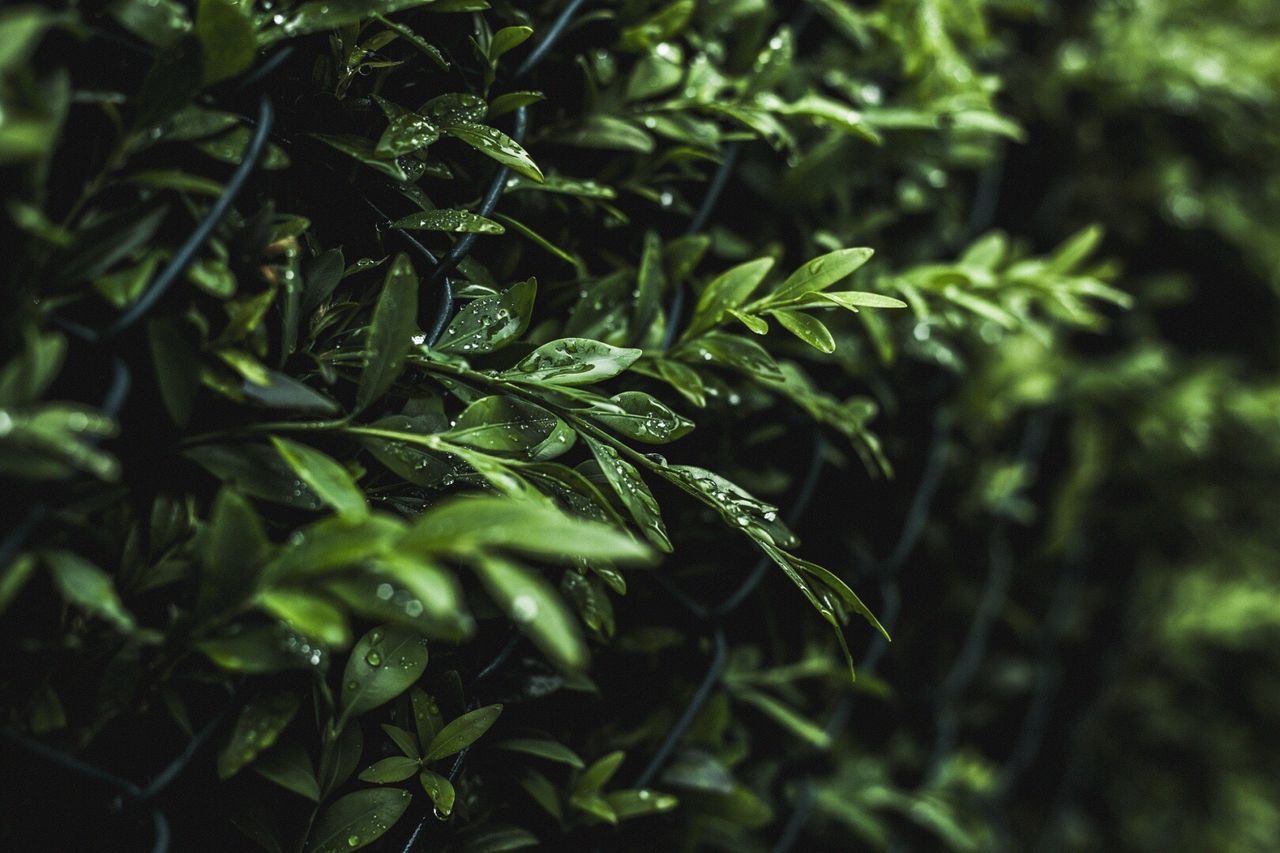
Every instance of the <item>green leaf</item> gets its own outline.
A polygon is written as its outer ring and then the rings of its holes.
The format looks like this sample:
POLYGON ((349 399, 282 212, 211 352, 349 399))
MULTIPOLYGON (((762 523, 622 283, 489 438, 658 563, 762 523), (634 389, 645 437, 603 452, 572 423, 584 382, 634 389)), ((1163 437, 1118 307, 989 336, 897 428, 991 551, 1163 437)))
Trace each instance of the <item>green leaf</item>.
POLYGON ((421 768, 417 759, 401 756, 392 756, 378 761, 361 772, 357 777, 362 781, 378 784, 384 784, 402 781, 411 777, 418 773, 421 768))
POLYGON ((221 668, 231 671, 255 674, 279 672, 290 669, 322 670, 328 665, 325 649, 279 623, 246 628, 230 635, 200 641, 196 646, 221 668))
POLYGON ((225 445, 207 444, 186 450, 186 455, 221 480, 250 496, 306 510, 320 510, 323 505, 317 495, 298 478, 274 449, 266 445, 248 444, 225 445))
POLYGON ((402 161, 396 158, 379 154, 373 141, 361 136, 314 133, 313 137, 365 165, 397 181, 408 181, 411 175, 406 171, 402 161))
POLYGON ((439 351, 478 355, 494 351, 518 338, 528 326, 537 289, 536 279, 531 278, 526 281, 517 283, 503 293, 474 300, 462 308, 448 326, 436 345, 439 351))
POLYGON ((208 85, 236 76, 251 66, 255 57, 257 46, 253 23, 245 12, 243 6, 230 0, 200 0, 197 13, 195 32, 200 44, 204 71, 204 83, 208 85))
POLYGON ((603 343, 581 338, 563 338, 542 345, 502 375, 506 378, 552 385, 583 385, 614 377, 624 371, 644 353, 639 349, 614 347, 603 343))
POLYGON ((441 818, 446 818, 451 815, 455 803, 456 793, 452 782, 446 777, 424 768, 419 775, 419 779, 425 790, 432 801, 436 815, 441 818))
POLYGON ((635 466, 623 459, 615 449, 584 434, 583 439, 591 451, 605 477, 627 510, 650 542, 663 553, 671 553, 673 548, 661 517, 659 505, 635 466))
POLYGON ((368 507, 363 493, 345 468, 329 456, 307 445, 277 436, 272 436, 271 440, 276 449, 299 478, 311 488, 317 496, 336 511, 339 516, 348 521, 357 522, 368 516, 368 507))
POLYGON ((574 517, 546 504, 493 496, 459 497, 439 504, 423 514, 400 543, 400 549, 427 555, 440 554, 472 555, 493 549, 509 549, 548 560, 569 561, 574 559, 607 560, 622 563, 642 563, 651 560, 652 551, 626 533, 610 525, 574 517))
POLYGON ((856 312, 859 307, 886 308, 904 308, 908 307, 907 303, 893 297, 868 292, 850 291, 838 291, 818 294, 819 298, 856 312))
POLYGON ((536 181, 542 182, 543 174, 522 146, 502 132, 494 128, 476 123, 465 123, 447 124, 442 126, 443 131, 511 169, 536 181))
POLYGON ((313 765, 304 748, 298 743, 290 741, 279 745, 257 759, 252 766, 253 770, 267 779, 314 802, 319 802, 321 796, 313 765))
POLYGON ((373 148, 374 156, 378 158, 394 158, 424 149, 437 141, 440 135, 439 129, 424 117, 411 111, 393 117, 373 148))
POLYGON ((276 33, 269 34, 269 38, 291 37, 328 29, 336 29, 372 18, 384 16, 431 3, 434 0, 309 0, 293 8, 293 15, 283 22, 276 33))
POLYGON ((356 725, 345 727, 339 730, 335 740, 325 742, 322 747, 317 777, 323 799, 348 780, 355 771, 362 757, 364 743, 361 726, 356 725))
POLYGON ((393 222, 392 227, 410 230, 426 230, 456 233, 500 234, 506 231, 501 224, 485 217, 460 209, 436 209, 412 214, 393 222))
POLYGON ((496 721, 502 710, 502 705, 494 704, 471 711, 452 721, 436 734, 426 752, 425 761, 435 761, 455 754, 468 747, 480 738, 496 721))
POLYGON ((828 749, 833 740, 820 726, 808 720, 784 703, 765 693, 747 688, 741 688, 734 691, 737 698, 754 706, 797 736, 819 749, 828 749))
POLYGON ((570 449, 576 434, 564 421, 542 407, 515 397, 495 395, 479 399, 469 405, 458 417, 454 427, 441 436, 448 441, 492 452, 514 453, 540 460, 554 458, 570 449))
POLYGON ((203 570, 197 598, 197 613, 208 615, 236 604, 250 594, 258 574, 258 570, 268 551, 268 542, 261 519, 251 505, 231 487, 224 487, 215 499, 208 526, 200 535, 198 552, 203 570))
POLYGON ((420 52, 426 56, 442 70, 448 70, 449 64, 443 53, 435 46, 424 39, 406 26, 390 20, 379 14, 374 17, 381 23, 401 36, 420 52))
POLYGON ((573 791, 575 796, 599 793, 617 772, 625 758, 625 751, 615 751, 605 755, 591 764, 578 778, 574 786, 573 791))
POLYGON ((782 309, 775 309, 771 313, 785 329, 791 332, 798 338, 821 352, 828 353, 834 352, 836 345, 831 333, 823 323, 810 315, 801 312, 782 309))
POLYGON ((533 34, 533 29, 527 26, 511 26, 502 28, 494 34, 488 50, 488 58, 491 64, 496 63, 501 56, 523 43, 533 34))
POLYGON ((546 776, 529 768, 524 768, 517 777, 517 781, 537 804, 545 811, 558 821, 563 819, 560 790, 546 776))
POLYGON ((328 600, 310 593, 287 590, 271 590, 258 594, 257 601, 259 606, 301 633, 314 638, 329 647, 345 648, 351 641, 351 632, 345 613, 328 600))
POLYGON ((608 426, 628 437, 648 444, 662 444, 674 441, 684 436, 694 428, 694 423, 679 415, 652 396, 643 392, 627 391, 614 396, 610 399, 621 411, 607 411, 601 408, 590 410, 589 414, 595 420, 608 426))
POLYGON ((295 715, 301 702, 297 694, 284 691, 270 691, 253 696, 241 710, 227 743, 219 754, 217 763, 219 778, 227 779, 252 762, 264 751, 271 748, 295 715))
POLYGON ((619 42, 619 48, 628 51, 638 51, 654 46, 679 34, 687 25, 693 14, 695 7, 694 0, 675 0, 637 23, 623 29, 619 42))
POLYGON ((436 733, 442 729, 444 724, 438 707, 433 699, 420 688, 415 687, 410 690, 411 704, 413 711, 418 743, 424 745, 429 745, 436 733))
POLYGON ((774 264, 773 258, 765 257, 746 262, 730 269, 712 280, 701 293, 693 313, 690 324, 683 336, 686 340, 712 328, 720 322, 728 310, 740 308, 759 285, 774 264))
POLYGON ((48 567, 61 594, 66 601, 104 619, 121 631, 130 632, 136 628, 136 620, 124 607, 108 574, 82 557, 68 551, 53 550, 42 552, 41 557, 48 567))
POLYGON ((356 397, 356 410, 361 411, 384 394, 399 375, 412 342, 412 336, 417 327, 417 309, 418 281, 408 257, 402 253, 394 258, 386 276, 381 294, 370 325, 366 345, 368 360, 359 380, 356 397))
MULTIPOLYGON (((559 668, 568 672, 580 672, 586 669, 589 656, 578 622, 554 587, 536 571, 490 555, 483 555, 476 562, 476 569, 487 590, 502 609, 559 668)), ((569 540, 560 546, 574 548, 569 540)))
MULTIPOLYGON (((405 730, 389 724, 382 724, 381 728, 396 744, 406 756, 415 759, 420 756, 420 750, 413 734, 405 730)), ((411 688, 417 692, 419 688, 411 688)))
POLYGON ((114 0, 106 8, 123 28, 154 47, 162 49, 169 48, 191 31, 192 25, 187 9, 175 0, 114 0))
POLYGON ((868 248, 850 248, 840 250, 815 258, 798 268, 775 290, 767 296, 765 301, 777 304, 800 298, 808 294, 822 291, 844 278, 865 264, 875 252, 868 248))
POLYGON ((581 758, 566 746, 554 740, 531 738, 514 738, 496 742, 493 746, 499 749, 526 754, 563 764, 579 769, 584 769, 585 765, 581 758))
POLYGON ((645 789, 617 791, 605 795, 605 799, 619 820, 666 812, 678 807, 680 801, 675 796, 645 789))
POLYGON ((348 720, 384 704, 402 693, 415 683, 425 670, 428 658, 426 642, 419 634, 399 626, 389 625, 374 629, 359 640, 353 648, 343 674, 338 728, 343 728, 348 720))
POLYGON ((739 321, 752 332, 759 335, 767 334, 769 327, 767 321, 758 316, 735 309, 729 309, 727 313, 739 321))
POLYGON ((407 809, 412 799, 408 792, 397 788, 379 788, 353 792, 342 797, 326 810, 313 827, 305 849, 306 853, 341 853, 367 846, 377 840, 397 822, 407 809))

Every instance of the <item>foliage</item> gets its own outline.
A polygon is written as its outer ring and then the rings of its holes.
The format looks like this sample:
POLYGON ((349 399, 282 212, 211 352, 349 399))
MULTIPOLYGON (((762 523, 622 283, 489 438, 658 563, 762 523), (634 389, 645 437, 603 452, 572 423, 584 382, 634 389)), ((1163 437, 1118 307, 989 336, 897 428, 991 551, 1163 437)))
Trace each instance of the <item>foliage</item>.
POLYGON ((1189 776, 1147 770, 1162 742, 1188 748, 1214 782, 1214 821, 1186 824, 1193 848, 1247 849, 1280 836, 1265 751, 1239 732, 1265 718, 1273 602, 1275 383, 1245 370, 1271 366, 1275 251, 1266 223, 1277 221, 1274 123, 1274 10, 1266 1, 1056 5, 994 0, 510 4, 485 0, 118 0, 0 10, 0 165, 6 179, 5 365, 0 376, 0 472, 21 505, 0 555, 5 730, 20 766, 70 773, 8 797, 41 815, 103 767, 125 806, 4 829, 15 850, 86 830, 151 843, 171 819, 178 846, 296 850, 400 849, 411 837, 433 849, 764 847, 803 829, 811 849, 1029 846, 1042 831, 1057 845, 1158 847, 1164 821, 1197 796, 1189 776), (1163 311, 1203 311, 1216 271, 1204 255, 1241 254, 1229 272, 1255 287, 1249 338, 1182 337, 1163 311), (1220 656, 1262 656, 1247 713, 1217 721, 1205 746, 1187 739, 1220 656), (1065 672, 1096 681, 1074 715, 1053 709, 1065 672), (1190 248, 1156 261, 1142 243, 1177 228, 1190 248), (1072 753, 1044 754, 1050 719, 1074 731, 1072 753), (1099 630, 1114 662, 1105 673, 1072 662, 1097 656, 1099 630), (1141 720, 1119 759, 1097 747, 1141 720), (1022 790, 1044 766, 1065 780, 1052 790, 1022 790), (1080 803, 1091 783, 1124 818, 1080 803))

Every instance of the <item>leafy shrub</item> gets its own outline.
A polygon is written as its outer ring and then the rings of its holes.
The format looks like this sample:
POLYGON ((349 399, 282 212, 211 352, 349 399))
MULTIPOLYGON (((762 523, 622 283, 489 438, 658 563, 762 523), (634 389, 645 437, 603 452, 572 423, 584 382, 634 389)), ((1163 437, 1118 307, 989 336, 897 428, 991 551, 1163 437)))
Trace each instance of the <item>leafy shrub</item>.
MULTIPOLYGON (((1194 46, 1268 10, 1242 2, 1216 31, 1185 24, 1204 4, 1066 16, 1028 2, 580 3, 525 8, 482 0, 304 0, 300 3, 118 0, 106 4, 19 6, 0 12, 0 161, 7 175, 6 364, 0 378, 0 468, 23 505, 0 552, 5 730, 19 772, 40 782, 5 796, 28 815, 3 831, 15 850, 91 833, 151 845, 233 849, 252 841, 268 850, 587 848, 786 848, 810 818, 814 846, 913 844, 975 850, 1033 836, 1053 796, 1013 797, 1045 735, 1030 711, 1004 765, 976 744, 1009 725, 1004 702, 1052 703, 1051 654, 1101 615, 1080 593, 1085 562, 1106 547, 1151 565, 1132 533, 1155 518, 1197 519, 1214 539, 1176 580, 1152 568, 1132 598, 1143 626, 1147 600, 1196 600, 1223 587, 1222 613, 1150 621, 1182 672, 1195 672, 1200 640, 1250 645, 1241 622, 1266 624, 1271 580, 1203 567, 1250 560, 1267 542, 1219 543, 1211 477, 1220 431, 1245 445, 1268 433, 1275 391, 1180 355, 1148 308, 1128 314, 1135 283, 1152 306, 1173 288, 1133 248, 1161 217, 1244 247, 1252 269, 1271 269, 1269 248, 1236 210, 1274 210, 1274 200, 1218 169, 1197 208, 1180 176, 1215 159, 1177 150, 1162 105, 1240 122, 1276 72, 1261 47, 1244 52, 1234 91, 1203 67, 1187 82, 1176 41, 1138 66, 1125 57, 1171 27, 1194 46), (1086 187, 1072 205, 1025 215, 998 182, 1023 149, 1044 157, 1044 127, 1077 129, 1076 157, 1113 121, 1135 120, 1166 155, 1135 177, 1122 155, 1070 173, 1086 187), (1184 463, 1160 495, 1111 512, 1126 494, 1155 487, 1169 459, 1184 463), (1099 259, 1102 220, 1139 274, 1099 259), (895 717, 892 704, 923 695, 928 718, 895 717), (876 675, 904 608, 893 676, 876 675), (1070 115, 1076 89, 1093 92, 1082 120, 1070 115), (980 670, 985 695, 962 703, 980 670), (844 723, 876 701, 864 728, 844 723), (1052 584, 1027 572, 1057 566, 1052 584)), ((1137 804, 1131 825, 1086 824, 1094 842, 1153 838, 1137 804)), ((1182 684, 1178 673, 1093 713, 1130 713, 1182 684)), ((1223 135, 1222 161, 1272 137, 1223 135)), ((1222 801, 1242 811, 1258 797, 1235 788, 1222 801)))

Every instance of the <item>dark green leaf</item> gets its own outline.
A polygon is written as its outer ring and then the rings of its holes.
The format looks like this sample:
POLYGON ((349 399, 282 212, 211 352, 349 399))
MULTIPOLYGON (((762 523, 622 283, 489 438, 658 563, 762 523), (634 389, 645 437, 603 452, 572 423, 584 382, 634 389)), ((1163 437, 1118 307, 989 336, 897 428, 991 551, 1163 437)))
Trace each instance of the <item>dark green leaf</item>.
POLYGON ((491 727, 501 713, 502 705, 488 705, 469 712, 452 721, 436 734, 425 754, 425 761, 435 761, 455 754, 473 744, 491 727))
POLYGON ((407 809, 412 798, 408 792, 397 788, 380 788, 353 792, 338 799, 317 821, 311 832, 305 849, 306 853, 341 853, 367 846, 377 840, 395 824, 407 809))
POLYGON ((401 372, 405 357, 412 343, 412 336, 417 327, 418 279, 407 256, 400 254, 394 258, 384 281, 383 288, 370 325, 366 345, 368 360, 360 378, 356 398, 356 409, 361 411, 385 393, 401 372))
POLYGON ((346 721, 382 705, 404 692, 422 675, 428 660, 426 641, 417 633, 398 626, 390 625, 374 629, 359 640, 353 648, 343 674, 339 721, 338 728, 342 728, 346 721))

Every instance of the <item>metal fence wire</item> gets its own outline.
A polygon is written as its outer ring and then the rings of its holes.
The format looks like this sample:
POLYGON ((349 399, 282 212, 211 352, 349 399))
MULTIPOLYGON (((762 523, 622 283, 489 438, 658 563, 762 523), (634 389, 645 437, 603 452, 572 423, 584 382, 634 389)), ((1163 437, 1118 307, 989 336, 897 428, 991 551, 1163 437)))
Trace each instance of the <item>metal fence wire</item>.
MULTIPOLYGON (((110 361, 112 380, 99 408, 113 418, 120 413, 130 393, 130 367, 112 344, 143 319, 165 296, 221 222, 259 164, 272 136, 275 116, 270 98, 262 93, 250 141, 223 191, 183 244, 137 300, 106 327, 97 330, 51 313, 49 321, 89 346, 102 348, 110 361)), ((703 625, 711 651, 706 668, 683 710, 634 779, 635 787, 647 787, 657 779, 698 714, 717 687, 726 667, 729 643, 724 623, 754 592, 768 572, 770 560, 762 557, 738 586, 718 602, 703 603, 660 575, 657 579, 672 599, 703 625)), ((126 810, 148 810, 153 828, 152 853, 169 853, 172 839, 169 821, 155 799, 184 773, 242 699, 238 684, 228 702, 150 782, 141 785, 9 729, 0 729, 0 736, 63 770, 108 786, 126 810)), ((939 407, 925 464, 897 542, 888 556, 867 566, 866 579, 880 584, 883 624, 891 628, 897 618, 899 598, 896 576, 920 539, 945 468, 952 428, 949 415, 939 407)), ((409 232, 391 225, 391 220, 370 199, 361 197, 382 224, 431 270, 427 281, 439 288, 434 317, 423 333, 428 344, 436 343, 454 313, 455 303, 451 274, 470 253, 477 235, 464 234, 439 258, 409 232)), ((1039 687, 1004 778, 1005 791, 1034 754, 1055 684, 1048 678, 1039 687)), ((683 234, 698 234, 704 229, 740 158, 742 143, 732 141, 721 148, 721 161, 683 234)), ((569 0, 512 76, 511 83, 526 77, 541 64, 572 25, 585 0, 569 0)), ((824 467, 825 439, 814 430, 809 465, 792 500, 787 520, 798 525, 810 504, 824 467)), ((796 787, 794 806, 773 847, 775 853, 789 851, 800 837, 814 805, 811 779, 805 776, 796 787)), ((0 543, 0 565, 7 565, 53 508, 44 502, 35 504, 0 543)), ((486 682, 506 665, 523 637, 514 629, 506 643, 472 678, 470 708, 477 707, 486 682)), ((668 304, 663 347, 669 347, 679 333, 687 298, 684 288, 676 288, 668 304)), ((509 174, 508 167, 498 166, 475 212, 488 217, 500 203, 509 174)), ((284 63, 292 49, 286 46, 266 59, 240 82, 240 91, 259 85, 284 63)), ((400 848, 405 853, 421 849, 431 817, 430 809, 418 816, 400 848)), ((833 736, 846 728, 854 697, 848 692, 838 702, 825 729, 833 736)), ((885 641, 877 636, 858 668, 873 673, 886 652, 885 641)), ((957 682, 939 701, 939 718, 946 718, 946 703, 963 684, 967 665, 959 661, 947 683, 957 682)), ((524 141, 529 125, 525 106, 514 112, 511 136, 519 143, 524 141)), ((811 21, 813 6, 807 6, 791 22, 797 36, 811 21)), ((459 752, 447 776, 455 780, 466 764, 469 748, 459 752)), ((988 220, 993 202, 984 196, 975 202, 975 214, 988 220)), ((1067 595, 1078 573, 1064 569, 1061 595, 1067 595)), ((1046 658, 1052 654, 1054 634, 1047 630, 1041 653, 1046 658)), ((939 725, 939 753, 945 752, 950 738, 939 725)))

